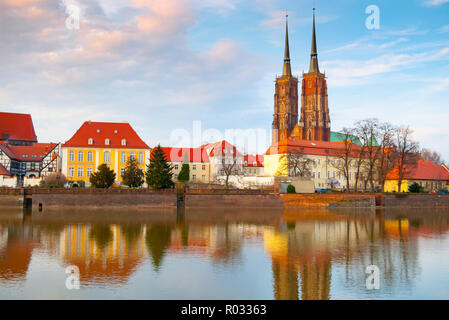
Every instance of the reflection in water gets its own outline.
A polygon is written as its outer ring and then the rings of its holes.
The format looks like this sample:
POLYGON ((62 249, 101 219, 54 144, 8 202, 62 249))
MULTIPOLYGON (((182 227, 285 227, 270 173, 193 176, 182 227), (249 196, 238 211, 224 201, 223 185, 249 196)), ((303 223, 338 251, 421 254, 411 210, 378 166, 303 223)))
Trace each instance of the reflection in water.
MULTIPOLYGON (((271 298, 284 300, 309 299, 317 300, 343 297, 368 298, 376 293, 367 293, 365 286, 365 267, 372 264, 380 267, 382 294, 377 297, 393 298, 401 291, 411 292, 422 271, 420 266, 424 261, 420 260, 419 240, 427 240, 448 243, 449 225, 449 212, 379 212, 353 213, 321 211, 247 212, 218 211, 214 213, 197 211, 177 212, 126 213, 121 215, 114 213, 49 213, 24 216, 20 212, 0 210, 0 294, 5 290, 16 290, 27 284, 31 260, 42 255, 54 258, 64 266, 77 265, 80 270, 82 286, 106 288, 116 286, 129 286, 133 278, 146 271, 149 263, 153 273, 146 277, 155 277, 166 272, 182 272, 188 263, 196 263, 196 267, 186 270, 189 275, 201 280, 202 276, 199 265, 221 266, 213 273, 218 279, 221 271, 237 279, 250 258, 247 252, 263 247, 264 255, 255 255, 256 260, 269 258, 268 265, 262 263, 251 270, 254 275, 260 274, 270 266, 272 286, 271 298)), ((235 283, 236 286, 246 290, 246 284, 235 283)), ((214 287, 214 291, 220 291, 221 287, 214 287)), ((261 276, 260 281, 267 281, 261 276)), ((209 298, 204 296, 193 298, 209 298)))

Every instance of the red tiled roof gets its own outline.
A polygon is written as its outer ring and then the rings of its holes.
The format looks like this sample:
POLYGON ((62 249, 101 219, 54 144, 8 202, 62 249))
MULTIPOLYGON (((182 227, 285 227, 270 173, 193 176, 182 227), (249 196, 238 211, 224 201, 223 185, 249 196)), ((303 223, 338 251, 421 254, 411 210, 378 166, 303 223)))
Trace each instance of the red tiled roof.
MULTIPOLYGON (((286 138, 273 145, 267 150, 266 155, 283 154, 296 150, 303 152, 306 155, 336 156, 341 156, 345 149, 345 142, 330 142, 324 141, 302 140, 294 140, 286 138)), ((361 149, 361 147, 354 143, 352 143, 351 149, 355 158, 361 149)))
POLYGON ((225 151, 223 150, 228 150, 232 149, 233 150, 233 154, 237 156, 242 156, 242 155, 237 149, 235 146, 225 140, 223 140, 219 142, 205 144, 200 147, 208 150, 210 158, 221 152, 221 156, 225 155, 225 151))
POLYGON ((0 112, 0 140, 6 140, 6 134, 9 140, 20 140, 24 141, 37 142, 37 136, 36 136, 31 116, 30 114, 8 113, 4 112, 0 112))
POLYGON ((77 131, 72 138, 65 143, 62 147, 87 147, 110 148, 121 148, 144 149, 150 149, 148 145, 139 137, 129 123, 123 122, 119 123, 107 122, 98 122, 86 121, 77 131), (122 139, 126 139, 126 145, 122 146, 122 139), (88 141, 91 137, 93 140, 93 144, 89 144, 88 141), (109 139, 109 145, 105 144, 106 139, 109 139))
POLYGON ((168 161, 173 162, 183 162, 186 153, 188 153, 188 158, 190 162, 203 162, 201 163, 209 162, 209 158, 206 149, 202 148, 178 148, 166 147, 162 147, 162 149, 165 153, 168 161))
POLYGON ((247 167, 263 167, 264 157, 263 155, 246 155, 244 156, 244 160, 247 164, 247 167), (254 162, 256 162, 256 165, 254 165, 254 162))
MULTIPOLYGON (((430 161, 420 160, 415 166, 411 165, 406 165, 405 168, 406 175, 404 179, 429 180, 442 180, 449 181, 449 172, 442 166, 436 164, 430 161)), ((387 174, 386 179, 391 180, 397 180, 399 175, 398 170, 398 166, 391 171, 387 174)))
POLYGON ((48 154, 54 149, 56 148, 57 144, 55 143, 35 143, 30 146, 19 146, 7 144, 0 144, 0 148, 9 158, 21 161, 28 162, 41 162, 44 157, 48 154))
POLYGON ((0 175, 2 175, 11 176, 11 175, 7 169, 1 164, 0 165, 0 175))

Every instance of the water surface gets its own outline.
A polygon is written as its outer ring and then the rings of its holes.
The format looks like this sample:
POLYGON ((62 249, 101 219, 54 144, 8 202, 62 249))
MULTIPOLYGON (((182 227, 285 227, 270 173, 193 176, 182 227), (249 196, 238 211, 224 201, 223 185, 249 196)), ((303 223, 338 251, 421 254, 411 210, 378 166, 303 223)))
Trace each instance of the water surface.
POLYGON ((74 211, 66 210, 25 215, 19 210, 0 209, 0 299, 449 299, 449 211, 418 210, 382 212, 370 211, 353 212, 318 210, 189 210, 183 214, 175 211, 74 211), (76 265, 80 271, 80 290, 68 290, 66 286, 66 267, 76 265), (370 265, 377 265, 380 271, 380 289, 366 289, 366 268, 370 265))

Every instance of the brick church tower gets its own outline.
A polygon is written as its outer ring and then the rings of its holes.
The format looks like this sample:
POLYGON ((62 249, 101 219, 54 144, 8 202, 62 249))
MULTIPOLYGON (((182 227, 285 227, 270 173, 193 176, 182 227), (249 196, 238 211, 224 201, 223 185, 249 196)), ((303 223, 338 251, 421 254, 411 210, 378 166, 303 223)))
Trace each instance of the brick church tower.
POLYGON ((313 17, 313 29, 310 66, 308 73, 303 73, 301 100, 301 113, 299 127, 299 132, 297 138, 305 140, 309 140, 330 141, 330 122, 328 102, 327 84, 325 74, 319 72, 319 70, 315 28, 315 11, 313 17))
POLYGON ((289 46, 288 29, 288 21, 286 21, 285 51, 284 58, 283 73, 281 77, 277 77, 276 80, 274 100, 274 112, 272 126, 272 143, 275 143, 289 137, 298 122, 298 78, 292 76, 291 70, 289 46))

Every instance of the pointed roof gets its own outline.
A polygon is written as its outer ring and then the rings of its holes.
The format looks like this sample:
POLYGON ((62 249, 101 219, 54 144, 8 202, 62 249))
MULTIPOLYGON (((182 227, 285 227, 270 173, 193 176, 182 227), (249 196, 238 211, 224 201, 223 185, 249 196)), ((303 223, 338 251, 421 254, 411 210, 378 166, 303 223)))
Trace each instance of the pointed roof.
POLYGON ((285 44, 284 61, 283 72, 283 76, 289 76, 293 75, 291 73, 290 56, 289 47, 288 28, 288 15, 286 15, 286 27, 285 44))
POLYGON ((30 114, 10 113, 4 112, 0 112, 0 140, 4 140, 15 141, 13 140, 22 141, 37 142, 37 138, 35 132, 32 119, 30 114))
POLYGON ((315 19, 315 8, 313 8, 313 31, 312 38, 311 57, 309 71, 309 73, 319 73, 318 58, 317 48, 316 41, 315 19))

